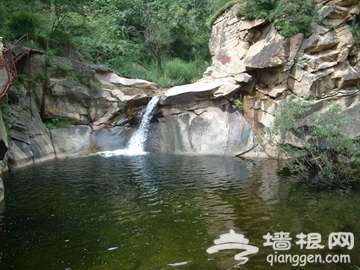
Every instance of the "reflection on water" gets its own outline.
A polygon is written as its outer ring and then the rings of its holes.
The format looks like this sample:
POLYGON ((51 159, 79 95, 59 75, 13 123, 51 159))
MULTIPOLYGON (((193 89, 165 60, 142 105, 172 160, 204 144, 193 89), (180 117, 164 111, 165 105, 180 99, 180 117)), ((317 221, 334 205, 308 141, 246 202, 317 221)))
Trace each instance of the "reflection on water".
MULTIPOLYGON (((185 269, 230 269, 238 263, 233 259, 237 251, 227 250, 208 255, 206 251, 219 236, 232 230, 243 235, 250 240, 250 244, 259 248, 259 252, 249 257, 249 261, 240 268, 245 269, 270 269, 266 258, 275 251, 263 245, 263 236, 270 232, 290 232, 293 237, 301 232, 322 234, 325 246, 329 233, 342 231, 351 232, 355 234, 355 247, 350 251, 345 249, 301 250, 295 245, 286 253, 323 254, 351 254, 351 264, 324 264, 308 265, 302 269, 355 269, 355 265, 360 265, 359 252, 359 221, 360 200, 358 191, 343 195, 339 194, 317 193, 304 187, 295 177, 282 176, 278 174, 278 163, 272 160, 250 161, 226 157, 203 157, 149 154, 137 156, 116 156, 108 158, 97 156, 48 163, 5 175, 6 194, 5 203, 0 209, 0 269, 172 269, 178 267, 185 269)), ((289 269, 292 265, 277 263, 271 269, 289 269)))

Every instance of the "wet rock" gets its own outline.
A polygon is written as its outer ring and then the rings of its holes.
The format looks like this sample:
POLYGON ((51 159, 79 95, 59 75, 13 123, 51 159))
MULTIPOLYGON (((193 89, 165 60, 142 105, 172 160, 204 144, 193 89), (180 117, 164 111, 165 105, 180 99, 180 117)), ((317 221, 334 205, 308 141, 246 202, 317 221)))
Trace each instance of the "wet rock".
POLYGON ((50 131, 53 144, 57 160, 58 159, 62 159, 72 157, 79 157, 87 155, 91 152, 91 134, 90 136, 91 128, 88 126, 83 126, 74 126, 67 128, 54 129, 50 131))
POLYGON ((0 204, 3 203, 4 199, 4 187, 3 182, 0 176, 0 204))
POLYGON ((13 104, 11 107, 11 116, 9 128, 11 141, 9 142, 8 159, 8 165, 10 170, 14 170, 34 164, 56 159, 49 131, 43 123, 38 110, 33 99, 30 107, 30 100, 21 96, 18 105, 13 104))
POLYGON ((133 132, 130 128, 124 127, 115 127, 110 129, 100 129, 95 131, 91 134, 92 150, 93 152, 104 151, 110 151, 118 149, 126 149, 127 144, 130 139, 133 132))

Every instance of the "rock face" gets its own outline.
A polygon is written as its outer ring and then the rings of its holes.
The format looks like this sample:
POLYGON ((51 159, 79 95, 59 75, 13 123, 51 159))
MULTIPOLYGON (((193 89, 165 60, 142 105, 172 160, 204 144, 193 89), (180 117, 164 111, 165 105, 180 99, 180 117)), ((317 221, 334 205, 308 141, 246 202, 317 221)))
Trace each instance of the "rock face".
MULTIPOLYGON (((136 112, 145 106, 149 97, 159 93, 159 88, 156 84, 142 80, 122 78, 110 70, 102 66, 93 66, 69 59, 58 57, 53 57, 45 63, 45 56, 34 53, 28 58, 31 64, 30 75, 37 79, 38 74, 46 74, 51 78, 47 81, 34 79, 35 90, 30 91, 23 86, 16 87, 12 86, 9 90, 8 95, 9 107, 11 111, 8 121, 8 136, 6 133, 3 121, 0 116, 0 157, 1 167, 8 165, 9 170, 14 170, 44 161, 83 156, 97 151, 117 149, 126 143, 130 136, 124 136, 119 141, 119 134, 123 135, 132 133, 127 126, 131 119, 126 116, 126 109, 136 112), (66 128, 59 128, 49 131, 43 123, 53 119, 65 119, 70 126, 66 128), (109 133, 104 127, 115 127, 109 133), (122 130, 121 134, 115 130, 122 130), (9 143, 6 136, 10 138, 9 143)), ((17 65, 20 72, 27 73, 27 59, 17 65)))
POLYGON ((359 55, 351 29, 350 22, 359 12, 360 6, 359 1, 318 1, 317 2, 319 10, 319 15, 327 27, 313 24, 313 34, 307 38, 300 34, 296 35, 291 38, 285 38, 278 33, 273 25, 261 19, 250 21, 236 16, 237 12, 241 5, 236 4, 215 21, 212 30, 212 35, 209 46, 213 62, 204 75, 204 80, 211 81, 221 79, 234 79, 240 76, 245 76, 249 79, 239 87, 239 95, 242 101, 245 118, 252 128, 260 142, 264 139, 262 133, 263 128, 271 125, 279 103, 290 96, 306 99, 328 100, 332 99, 346 108, 350 109, 359 102, 359 93, 357 86, 360 80, 359 69, 359 55))
MULTIPOLYGON (((239 112, 229 108, 229 104, 224 103, 222 104, 215 103, 211 105, 207 104, 198 104, 194 107, 183 110, 180 114, 161 118, 159 123, 153 126, 149 137, 150 141, 148 147, 150 151, 161 152, 176 154, 191 154, 214 155, 227 155, 231 156, 244 155, 256 148, 257 144, 255 136, 250 127, 239 112)), ((250 153, 255 155, 255 150, 250 153)))
POLYGON ((91 147, 94 152, 105 151, 111 151, 119 149, 125 149, 133 133, 132 129, 128 127, 118 126, 108 129, 101 129, 94 131, 91 135, 91 140, 92 144, 91 147))
POLYGON ((101 128, 120 109, 125 107, 128 101, 135 99, 136 100, 156 94, 159 90, 157 85, 144 80, 130 79, 122 78, 112 71, 101 66, 92 66, 83 64, 79 62, 61 58, 53 58, 52 65, 48 72, 51 78, 49 84, 44 92, 44 101, 42 115, 44 119, 65 118, 73 125, 90 125, 94 129, 101 128), (59 61, 65 71, 58 70, 59 61))
MULTIPOLYGON (((8 161, 8 165, 11 170, 31 165, 33 164, 55 159, 55 155, 49 131, 44 124, 40 116, 39 111, 33 98, 27 96, 25 89, 17 89, 18 95, 18 100, 10 105, 11 115, 8 120, 9 135, 10 139, 9 144, 9 149, 7 153, 8 161)), ((10 90, 10 92, 15 90, 13 86, 10 90)))
POLYGON ((3 171, 6 160, 6 153, 9 147, 8 142, 7 134, 5 124, 3 120, 2 112, 0 109, 0 164, 0 172, 3 171))
POLYGON ((51 136, 56 156, 58 159, 62 159, 70 157, 77 157, 84 156, 91 153, 91 145, 90 134, 91 128, 88 126, 72 126, 74 127, 55 129, 51 130, 51 136))
POLYGON ((89 125, 98 120, 109 110, 113 113, 117 107, 117 102, 109 94, 99 90, 93 90, 78 82, 67 79, 60 79, 50 78, 49 87, 45 93, 44 98, 43 117, 46 118, 51 119, 59 117, 68 119, 71 124, 78 125, 89 125))
POLYGON ((4 187, 3 182, 0 176, 0 205, 4 200, 4 187))

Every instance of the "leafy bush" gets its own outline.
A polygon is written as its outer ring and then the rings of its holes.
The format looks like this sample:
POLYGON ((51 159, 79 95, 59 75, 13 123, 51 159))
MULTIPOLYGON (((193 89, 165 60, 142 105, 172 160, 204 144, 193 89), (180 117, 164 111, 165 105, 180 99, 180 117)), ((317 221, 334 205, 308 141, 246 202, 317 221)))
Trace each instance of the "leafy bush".
POLYGON ((288 165, 291 170, 298 173, 305 179, 311 179, 311 183, 319 185, 326 185, 339 186, 357 180, 360 170, 360 140, 349 136, 344 133, 345 128, 352 124, 353 119, 345 114, 338 105, 331 103, 326 105, 320 113, 316 114, 310 114, 313 103, 309 101, 302 101, 291 99, 283 103, 280 111, 276 114, 274 124, 269 133, 271 135, 277 135, 277 142, 280 149, 286 156, 288 165), (286 143, 285 137, 292 133, 304 142, 304 147, 298 147, 286 143))
POLYGON ((78 74, 74 76, 67 76, 70 78, 78 82, 83 85, 87 86, 89 89, 94 90, 100 90, 101 88, 101 86, 100 81, 93 76, 86 74, 78 74))
POLYGON ((17 10, 11 17, 10 24, 9 22, 9 27, 12 31, 13 38, 17 39, 27 33, 35 33, 38 28, 40 25, 39 17, 37 14, 30 12, 26 10, 17 10))
POLYGON ((315 5, 313 0, 304 0, 300 1, 296 0, 280 0, 278 4, 270 16, 270 20, 275 21, 275 27, 282 35, 286 37, 290 37, 298 33, 303 33, 307 37, 312 34, 312 25, 313 19, 315 15, 315 5))
POLYGON ((52 129, 65 128, 69 127, 69 123, 67 119, 65 118, 55 118, 45 122, 45 126, 49 129, 52 129))
POLYGON ((232 108, 240 111, 240 113, 243 109, 243 105, 240 99, 239 100, 238 98, 234 100, 232 106, 232 108))
POLYGON ((37 73, 33 75, 33 80, 39 82, 47 83, 49 80, 49 75, 45 72, 40 72, 42 73, 37 73))
POLYGON ((271 13, 272 13, 277 6, 279 1, 280 0, 245 0, 245 5, 244 9, 240 9, 238 14, 245 17, 249 19, 270 18, 271 13))
POLYGON ((200 75, 198 69, 196 66, 195 62, 186 62, 180 59, 176 58, 170 60, 165 63, 164 70, 164 75, 172 80, 176 85, 181 84, 191 83, 195 78, 201 77, 201 73, 200 75))
POLYGON ((301 1, 295 0, 245 0, 245 8, 240 10, 239 11, 239 15, 243 16, 249 19, 265 18, 274 23, 276 28, 280 34, 286 37, 290 37, 298 33, 303 33, 307 37, 312 34, 312 25, 316 12, 314 0, 305 0, 301 1))
POLYGON ((9 135, 9 128, 10 124, 9 122, 11 115, 11 108, 9 104, 2 102, 0 104, 0 108, 1 110, 4 123, 7 134, 9 135))
POLYGON ((351 31, 353 35, 355 42, 357 46, 360 44, 360 26, 358 21, 358 17, 355 16, 355 17, 352 22, 351 25, 351 31))
POLYGON ((205 61, 185 61, 177 58, 173 58, 165 62, 163 66, 162 70, 157 69, 155 61, 153 62, 145 68, 135 65, 129 66, 130 69, 127 73, 127 75, 133 75, 129 77, 134 77, 138 78, 143 79, 157 83, 161 87, 171 87, 176 85, 180 85, 194 82, 202 77, 203 72, 209 64, 205 61))
POLYGON ((231 0, 233 1, 228 1, 223 5, 221 5, 221 7, 217 9, 214 13, 210 18, 208 22, 208 26, 211 27, 211 26, 216 19, 222 14, 234 5, 238 3, 240 3, 244 1, 242 0, 231 0))

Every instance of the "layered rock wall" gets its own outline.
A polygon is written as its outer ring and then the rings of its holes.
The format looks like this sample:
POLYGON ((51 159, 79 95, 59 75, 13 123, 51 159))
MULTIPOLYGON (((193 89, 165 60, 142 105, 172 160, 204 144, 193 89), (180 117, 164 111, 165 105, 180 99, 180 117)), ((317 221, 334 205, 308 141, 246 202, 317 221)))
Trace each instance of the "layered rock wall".
MULTIPOLYGON (((237 84, 241 84, 236 95, 242 99, 244 115, 261 143, 264 138, 262 134, 263 127, 269 127, 274 119, 274 114, 281 102, 291 96, 315 101, 317 109, 321 109, 325 101, 334 100, 346 110, 353 108, 359 113, 357 106, 359 99, 358 85, 360 80, 359 72, 360 68, 358 47, 352 32, 351 22, 359 13, 360 5, 358 0, 346 1, 320 1, 316 2, 319 10, 319 20, 323 21, 323 25, 313 24, 313 34, 307 38, 302 34, 298 34, 290 38, 286 38, 280 35, 273 25, 262 19, 250 21, 236 15, 241 7, 240 3, 234 6, 217 19, 214 23, 209 47, 212 55, 213 65, 205 72, 204 81, 237 79, 237 84), (239 76, 246 78, 246 82, 238 80, 239 76)), ((271 155, 275 153, 267 152, 271 155)))
POLYGON ((19 72, 23 72, 33 78, 33 83, 30 88, 27 84, 21 85, 11 85, 6 100, 2 102, 8 111, 6 129, 0 114, 0 159, 1 171, 7 168, 14 170, 38 163, 58 159, 83 156, 98 151, 113 149, 121 145, 115 140, 125 141, 113 130, 120 129, 124 132, 120 134, 131 134, 130 121, 136 121, 136 114, 146 105, 149 96, 158 94, 159 90, 156 84, 142 80, 122 78, 114 72, 103 66, 93 66, 69 59, 58 57, 45 58, 43 54, 31 53, 30 57, 18 63, 19 72), (49 130, 44 123, 53 121, 58 122, 64 121, 69 125, 65 128, 57 128, 49 130), (126 108, 132 113, 126 115, 126 108), (31 69, 26 68, 30 64, 26 61, 30 61, 31 69))

